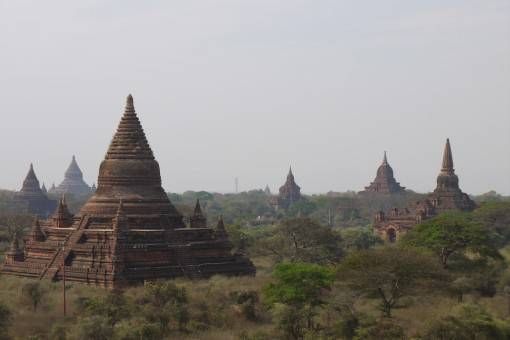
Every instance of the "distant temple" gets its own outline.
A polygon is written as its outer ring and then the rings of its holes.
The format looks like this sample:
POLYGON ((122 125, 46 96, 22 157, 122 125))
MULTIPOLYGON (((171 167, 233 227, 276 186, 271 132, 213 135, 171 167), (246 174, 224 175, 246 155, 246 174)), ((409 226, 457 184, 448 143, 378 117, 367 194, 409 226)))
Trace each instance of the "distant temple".
POLYGON ((63 182, 59 186, 55 188, 53 187, 50 189, 50 193, 59 194, 70 194, 78 196, 90 194, 92 192, 91 188, 84 182, 83 178, 83 174, 77 163, 74 155, 73 154, 71 162, 68 168, 65 173, 63 182))
POLYGON ((286 182, 280 187, 278 196, 272 197, 271 204, 277 209, 281 208, 286 209, 290 207, 294 203, 302 199, 301 198, 300 187, 296 184, 293 173, 291 167, 287 176, 286 182))
POLYGON ((396 241, 400 236, 422 221, 441 213, 453 210, 466 211, 470 211, 476 208, 475 202, 471 200, 469 196, 460 190, 458 177, 455 173, 452 153, 449 139, 447 139, 443 154, 442 167, 437 179, 437 184, 436 188, 425 200, 417 202, 409 207, 402 210, 395 208, 392 209, 388 215, 380 211, 375 215, 374 226, 376 231, 382 238, 392 242, 396 241))
POLYGON ((184 226, 183 217, 170 201, 161 184, 159 164, 154 157, 134 108, 132 95, 127 98, 125 112, 99 170, 97 190, 76 216, 70 214, 64 199, 60 200, 57 210, 49 219, 35 222, 31 232, 26 238, 24 250, 20 251, 18 242, 13 242, 1 269, 2 273, 42 279, 62 280, 64 273, 67 280, 109 287, 120 287, 160 278, 172 278, 182 276, 193 278, 207 277, 216 274, 236 275, 255 274, 255 268, 249 259, 239 254, 232 254, 232 247, 221 217, 216 228, 207 227, 198 202, 195 211, 194 222, 191 228, 184 226))
POLYGON ((49 199, 46 195, 44 185, 42 189, 39 185, 39 182, 34 171, 32 163, 23 182, 21 190, 16 195, 16 200, 27 207, 28 212, 44 218, 53 212, 56 206, 56 201, 49 199))
POLYGON ((401 193, 405 192, 405 188, 400 185, 394 178, 393 170, 387 160, 387 156, 385 151, 383 160, 377 171, 376 177, 373 182, 371 182, 369 186, 365 187, 365 190, 359 193, 370 193, 393 194, 401 193))

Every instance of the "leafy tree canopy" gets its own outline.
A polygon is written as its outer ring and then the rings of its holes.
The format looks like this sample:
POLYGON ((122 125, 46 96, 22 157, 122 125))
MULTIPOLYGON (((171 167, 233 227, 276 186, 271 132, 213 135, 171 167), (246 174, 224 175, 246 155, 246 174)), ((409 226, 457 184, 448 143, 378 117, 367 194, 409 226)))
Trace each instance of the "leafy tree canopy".
POLYGON ((308 218, 297 218, 284 221, 272 230, 271 234, 264 238, 260 238, 257 246, 259 250, 274 257, 278 261, 290 261, 320 263, 329 263, 337 261, 342 256, 342 250, 340 246, 340 235, 328 227, 323 226, 308 218))
POLYGON ((414 246, 427 248, 433 251, 439 257, 444 268, 448 268, 448 261, 453 254, 468 254, 486 257, 501 258, 494 244, 494 239, 490 234, 490 230, 482 226, 471 218, 470 214, 458 212, 449 212, 428 220, 418 225, 404 237, 403 243, 414 246))
POLYGON ((367 297, 378 297, 381 301, 381 309, 386 316, 391 316, 391 311, 402 297, 425 292, 428 288, 436 287, 437 283, 445 277, 443 271, 435 259, 426 253, 409 248, 384 247, 375 249, 358 251, 351 253, 343 260, 338 269, 339 280, 351 289, 358 292, 367 297))
POLYGON ((323 303, 321 296, 324 289, 329 289, 334 279, 334 274, 332 270, 320 265, 303 263, 282 263, 277 265, 272 275, 276 282, 271 283, 264 288, 264 295, 268 303, 281 303, 291 305, 306 305, 316 306, 323 303))

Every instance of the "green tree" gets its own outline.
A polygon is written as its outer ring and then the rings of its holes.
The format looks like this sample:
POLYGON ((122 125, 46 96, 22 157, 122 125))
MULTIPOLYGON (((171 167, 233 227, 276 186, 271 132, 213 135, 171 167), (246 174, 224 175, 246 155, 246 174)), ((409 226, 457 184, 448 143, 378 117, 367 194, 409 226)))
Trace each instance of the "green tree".
POLYGON ((427 327, 422 339, 439 340, 499 340, 510 339, 510 327, 507 322, 495 318, 479 305, 471 304, 465 304, 455 308, 452 314, 433 321, 427 327))
POLYGON ((374 234, 373 230, 366 228, 362 228, 358 227, 356 228, 349 228, 342 230, 341 234, 342 240, 342 245, 345 249, 352 250, 359 250, 368 249, 375 246, 383 243, 381 238, 374 234))
POLYGON ((314 328, 313 321, 315 314, 315 309, 324 304, 323 297, 324 291, 329 289, 334 279, 334 273, 329 269, 325 267, 313 264, 301 263, 280 263, 274 270, 272 276, 275 281, 264 287, 263 291, 266 302, 272 305, 279 304, 280 327, 290 337, 296 339, 302 338, 305 329, 310 330, 314 328))
POLYGON ((453 254, 461 255, 465 254, 476 255, 482 257, 486 257, 501 258, 490 235, 490 231, 472 220, 469 214, 457 212, 451 212, 442 214, 423 223, 418 225, 404 237, 403 242, 413 246, 428 248, 437 254, 444 268, 448 268, 449 260, 453 254))
POLYGON ((118 291, 109 292, 105 297, 101 296, 89 298, 82 298, 77 301, 78 309, 83 315, 90 316, 102 316, 113 327, 117 322, 130 316, 130 308, 126 299, 122 293, 118 291))
POLYGON ((488 202, 483 204, 472 213, 473 220, 486 228, 492 232, 495 232, 498 236, 495 241, 497 246, 502 247, 510 242, 510 220, 510 201, 504 202, 488 202))
POLYGON ((331 228, 323 226, 308 218, 296 218, 284 221, 276 227, 268 237, 260 238, 257 247, 261 251, 274 257, 276 261, 289 261, 319 263, 327 263, 336 262, 342 255, 342 251, 340 245, 341 240, 340 235, 331 230, 331 228))
POLYGON ((390 317, 393 309, 403 297, 424 292, 427 288, 434 287, 438 281, 443 278, 443 271, 434 258, 424 253, 411 248, 405 249, 393 247, 386 247, 375 249, 357 251, 350 254, 343 260, 338 269, 339 281, 351 289, 367 297, 378 297, 381 303, 380 307, 385 316, 390 317))
POLYGON ((160 326, 162 332, 167 332, 170 320, 175 320, 179 330, 184 330, 189 321, 188 300, 186 290, 185 288, 176 286, 173 282, 167 281, 160 281, 158 282, 148 284, 145 288, 145 299, 149 302, 149 306, 146 306, 145 314, 147 319, 152 322, 157 322, 160 326))

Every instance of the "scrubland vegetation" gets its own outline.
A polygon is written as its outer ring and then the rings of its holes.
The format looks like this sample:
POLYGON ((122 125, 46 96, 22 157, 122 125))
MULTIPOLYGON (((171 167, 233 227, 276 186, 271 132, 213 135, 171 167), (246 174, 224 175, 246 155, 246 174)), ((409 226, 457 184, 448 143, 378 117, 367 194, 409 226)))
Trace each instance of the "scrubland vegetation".
MULTIPOLYGON (((205 280, 178 279, 157 281, 119 291, 113 291, 67 282, 67 316, 63 315, 63 282, 53 283, 0 275, 0 339, 321 339, 510 339, 510 202, 496 195, 488 195, 473 213, 452 213, 441 215, 418 226, 396 245, 386 245, 371 232, 370 224, 372 211, 381 207, 377 200, 365 200, 354 194, 311 196, 287 213, 280 211, 272 214, 262 191, 233 195, 190 193, 171 195, 172 201, 185 213, 199 196, 211 223, 221 211, 225 214, 228 230, 235 250, 247 253, 258 268, 255 277, 215 277, 205 280), (256 217, 266 215, 264 224, 256 217)), ((32 217, 10 211, 0 216, 0 243, 5 250, 10 239, 26 231, 32 217)))

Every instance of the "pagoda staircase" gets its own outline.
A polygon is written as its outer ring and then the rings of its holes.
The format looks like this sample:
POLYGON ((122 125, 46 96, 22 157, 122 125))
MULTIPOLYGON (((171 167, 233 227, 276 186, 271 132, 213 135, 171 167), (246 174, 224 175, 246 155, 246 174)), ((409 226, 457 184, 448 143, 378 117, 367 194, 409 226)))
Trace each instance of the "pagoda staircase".
POLYGON ((81 219, 75 231, 71 232, 58 248, 48 264, 40 274, 39 279, 48 278, 53 280, 72 250, 73 246, 78 243, 82 236, 84 232, 89 221, 89 216, 85 214, 81 219))
POLYGON ((193 258, 189 254, 189 250, 188 246, 184 245, 185 246, 180 246, 176 248, 176 254, 178 263, 181 270, 184 276, 190 279, 198 279, 202 277, 201 272, 198 266, 194 262, 193 258))

